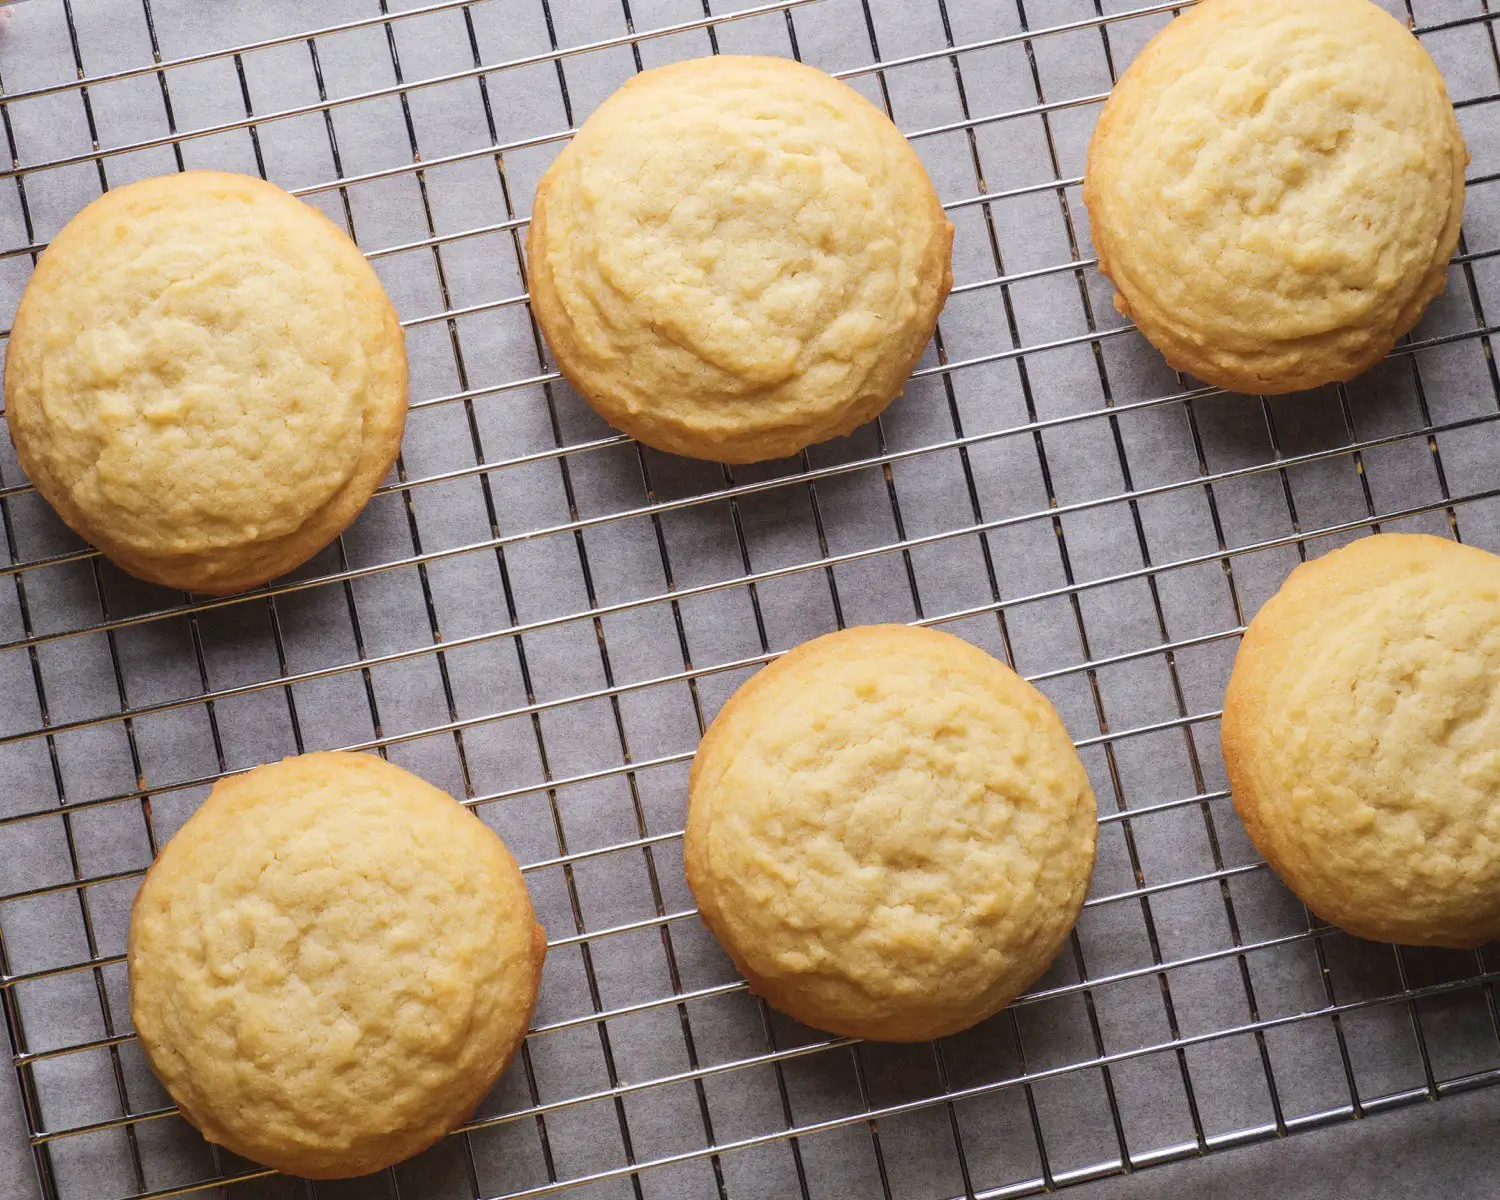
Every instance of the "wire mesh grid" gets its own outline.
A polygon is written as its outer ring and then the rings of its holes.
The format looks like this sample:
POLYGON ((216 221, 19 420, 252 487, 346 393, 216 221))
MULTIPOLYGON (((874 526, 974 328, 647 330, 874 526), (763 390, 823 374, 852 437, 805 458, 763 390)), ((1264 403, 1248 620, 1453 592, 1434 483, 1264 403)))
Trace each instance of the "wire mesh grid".
POLYGON ((403 458, 358 524, 296 576, 247 595, 204 601, 131 581, 70 536, 22 480, 8 442, 0 459, 0 676, 0 988, 21 1097, 8 1195, 29 1196, 28 1158, 46 1200, 227 1196, 522 1197, 574 1188, 587 1196, 1021 1196, 1500 1081, 1494 954, 1405 950, 1359 942, 1313 921, 1260 864, 1229 808, 1217 748, 1218 704, 1242 625, 1298 559, 1374 529, 1425 529, 1500 549, 1500 378, 1490 349, 1497 299, 1500 61, 1488 0, 1398 6, 1446 71, 1473 154, 1468 220, 1445 298, 1382 367, 1350 385, 1277 402, 1225 396, 1172 374, 1113 310, 1092 259, 1078 191, 1086 136, 1115 74, 1176 9, 1069 0, 786 0, 737 8, 708 0, 327 0, 312 13, 294 0, 204 6, 185 0, 33 0, 0 14, 0 116, 13 165, 0 189, 0 286, 11 309, 45 240, 101 189, 162 171, 211 166, 263 174, 342 222, 375 263, 405 320, 414 394, 403 458), (152 1079, 130 1031, 122 949, 129 904, 145 866, 219 775, 290 753, 334 746, 377 750, 466 799, 520 857, 551 944, 537 1021, 516 1064, 465 1128, 413 1162, 358 1185, 313 1185, 273 1176, 200 1141, 152 1079), (786 462, 732 470, 660 456, 610 433, 558 379, 527 309, 522 241, 535 180, 579 120, 635 70, 718 51, 790 54, 836 72, 889 112, 922 153, 957 228, 954 295, 906 395, 870 428, 786 462), (1100 864, 1080 926, 1050 973, 1012 1008, 972 1032, 919 1048, 857 1044, 796 1026, 751 997, 696 919, 680 873, 685 773, 698 734, 736 684, 775 653, 830 628, 876 619, 941 625, 1004 657, 1052 697, 1075 735, 1101 802, 1100 864))

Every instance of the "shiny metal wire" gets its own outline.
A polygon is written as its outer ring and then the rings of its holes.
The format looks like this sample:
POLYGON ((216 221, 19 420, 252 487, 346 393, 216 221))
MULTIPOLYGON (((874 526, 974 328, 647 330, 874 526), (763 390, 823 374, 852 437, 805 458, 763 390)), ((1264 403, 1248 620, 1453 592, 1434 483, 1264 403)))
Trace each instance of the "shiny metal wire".
MULTIPOLYGON (((32 489, 17 478, 0 481, 8 550, 0 585, 16 589, 20 623, 0 633, 0 656, 27 662, 41 720, 3 726, 0 750, 61 739, 123 728, 137 770, 134 788, 70 796, 56 767, 57 797, 0 813, 0 860, 30 845, 28 831, 49 830, 67 863, 58 877, 0 891, 0 990, 36 1173, 45 1200, 84 1200, 57 1167, 62 1148, 123 1137, 126 1182, 90 1199, 141 1200, 242 1190, 269 1173, 215 1154, 206 1173, 161 1182, 152 1128, 180 1121, 170 1106, 141 1105, 126 1079, 133 1035, 120 1018, 123 958, 94 927, 90 896, 138 880, 145 867, 92 872, 76 847, 72 822, 85 814, 135 807, 156 850, 153 807, 235 770, 216 711, 248 697, 285 695, 295 730, 298 688, 363 678, 374 735, 349 745, 382 752, 424 739, 449 738, 463 760, 465 731, 531 721, 543 772, 524 786, 467 790, 466 802, 483 808, 543 797, 558 828, 558 850, 523 860, 529 876, 564 876, 573 928, 551 927, 553 951, 578 949, 589 1011, 538 1020, 516 1072, 522 1090, 458 1131, 459 1182, 431 1195, 510 1200, 592 1185, 642 1197, 672 1168, 709 1164, 681 1194, 762 1195, 732 1164, 759 1150, 788 1154, 787 1187, 807 1198, 820 1190, 803 1152, 842 1131, 862 1135, 847 1151, 871 1162, 871 1189, 890 1199, 907 1193, 891 1128, 912 1114, 945 1113, 958 1196, 1019 1197, 1500 1083, 1494 1048, 1455 1057, 1452 1037, 1423 1028, 1424 1004, 1477 995, 1497 1045, 1496 962, 1483 953, 1425 983, 1397 953, 1397 985, 1360 994, 1337 992, 1326 948, 1343 936, 1316 923, 1263 937, 1242 933, 1255 897, 1237 889, 1268 872, 1220 851, 1228 799, 1209 766, 1217 707, 1198 698, 1190 655, 1234 646, 1253 605, 1240 597, 1236 569, 1253 558, 1426 517, 1458 534, 1460 517, 1500 498, 1500 463, 1491 463, 1490 485, 1450 492, 1439 446, 1500 426, 1500 387, 1477 273, 1500 247, 1462 245, 1450 286, 1471 303, 1474 327, 1410 338, 1392 357, 1420 383, 1422 356, 1445 346, 1474 345, 1484 357, 1494 396, 1488 411, 1442 420, 1428 413, 1403 428, 1360 432, 1344 395, 1345 433, 1316 448, 1283 454, 1271 405, 1257 402, 1272 452, 1240 465, 1211 466, 1198 414, 1218 393, 1185 383, 1144 398, 1112 383, 1102 346, 1135 336, 1130 326, 1095 322, 1094 261, 1076 225, 1079 175, 1064 174, 1051 120, 1099 104, 1106 92, 1053 95, 1037 47, 1065 35, 1101 37, 1113 71, 1110 30, 1169 15, 1181 5, 1153 4, 1031 22, 1025 0, 1009 0, 1019 27, 957 40, 952 0, 933 0, 947 44, 902 56, 879 44, 870 0, 857 0, 869 61, 837 72, 890 103, 887 78, 918 64, 948 64, 961 98, 974 52, 1021 46, 1032 68, 1035 102, 958 119, 908 131, 912 139, 964 136, 981 189, 944 197, 950 214, 978 210, 995 241, 988 272, 955 288, 994 304, 994 346, 950 361, 939 326, 937 358, 917 372, 954 406, 952 433, 908 446, 877 438, 850 458, 764 475, 723 473, 715 485, 658 495, 647 456, 638 455, 644 499, 594 512, 578 501, 570 468, 631 445, 609 432, 427 474, 401 474, 382 489, 409 513, 412 549, 360 562, 341 548, 334 563, 242 596, 112 606, 99 557, 86 547, 28 556, 19 549, 12 510, 32 489), (1049 603, 1069 627, 1077 661, 1027 673, 1036 683, 1076 683, 1090 696, 1097 732, 1075 728, 1080 748, 1100 752, 1102 827, 1119 832, 1128 886, 1097 885, 1087 912, 1133 912, 1147 948, 1144 960, 1090 971, 1077 936, 1066 954, 1075 978, 1044 981, 993 1024, 992 1038, 1013 1042, 1012 1067, 996 1079, 956 1083, 957 1049, 932 1046, 920 1094, 881 1099, 871 1079, 873 1049, 815 1033, 783 1045, 768 1011, 743 1008, 761 1027, 761 1049, 701 1058, 702 1004, 744 1000, 743 982, 693 983, 678 962, 695 912, 674 902, 665 877, 681 829, 652 828, 638 790, 642 778, 683 767, 693 747, 641 754, 628 744, 620 706, 651 688, 712 686, 774 657, 757 589, 823 577, 842 622, 837 571, 895 559, 905 563, 915 621, 931 626, 988 620, 1009 653, 1012 620, 1049 603), (508 619, 489 628, 445 635, 429 573, 453 561, 505 554, 554 537, 575 541, 588 603, 535 616, 507 600, 508 619), (460 715, 446 673, 451 655, 486 646, 516 647, 525 674, 525 638, 579 628, 596 632, 604 682, 593 688, 528 686, 524 701, 460 715), (1020 373, 1024 418, 970 430, 958 423, 953 381, 994 364, 1024 365, 1081 347, 1097 359, 1104 404, 1059 415, 1020 373), (177 694, 131 700, 115 638, 173 622, 188 628, 198 684, 177 694), (340 662, 289 666, 278 604, 325 592, 343 595, 357 653, 340 662), (1071 257, 1045 266, 1008 270, 992 220, 999 205, 1053 196, 1067 215, 1071 257), (268 612, 279 670, 231 683, 217 682, 206 664, 201 620, 250 609, 268 612), (1227 1128, 1200 1109, 1195 1052, 1234 1040, 1249 1046, 1243 1086, 1264 1089, 1269 1118, 1227 1128), (207 715, 219 769, 174 780, 148 768, 136 746, 135 724, 186 710, 207 715), (653 529, 666 586, 621 598, 595 586, 589 539, 631 521, 653 529), (1372 1091, 1358 1086, 1360 1043, 1349 1022, 1382 1009, 1408 1014, 1421 1083, 1372 1091), (958 455, 973 513, 933 532, 910 532, 893 472, 958 455), (1284 1095, 1270 1039, 1290 1028, 1329 1029, 1343 1091, 1333 1102, 1306 1105, 1284 1095), (116 691, 102 710, 54 717, 48 707, 50 655, 79 638, 106 642, 116 691), (1034 446, 1048 502, 1030 511, 985 515, 970 453, 1011 443, 1034 446), (359 586, 401 571, 419 575, 431 637, 418 644, 366 650, 377 617, 360 611, 359 586), (1152 803, 1127 803, 1115 752, 1133 739, 1180 734, 1191 762, 1192 786, 1152 803), (806 497, 819 551, 775 566, 753 564, 743 504, 789 495, 806 497), (492 537, 423 549, 413 495, 461 480, 482 481, 492 537), (743 570, 677 584, 663 521, 726 512, 743 570), (913 555, 960 541, 983 545, 990 599, 927 612, 913 555), (37 967, 12 964, 5 917, 25 905, 72 903, 85 953, 37 967), (553 771, 543 719, 595 702, 616 714, 618 763, 553 771), (727 593, 748 595, 757 628, 750 651, 704 663, 690 654, 682 606, 727 593), (1145 1061, 1169 1063, 1192 1135, 1141 1143, 1118 1075, 1145 1061), (1084 1160, 1061 1158, 1039 1094, 1051 1084, 1082 1077, 1102 1083, 1108 1114, 1084 1160), (655 913, 626 921, 590 922, 573 871, 588 863, 638 858, 655 913), (608 1003, 591 955, 611 942, 645 933, 658 939, 670 987, 625 1003, 608 1003), (1054 167, 1053 179, 1008 188, 981 165, 980 130, 1039 119, 1054 167), (79 975, 97 992, 100 1035, 33 1044, 31 988, 79 975), (681 668, 617 676, 606 628, 612 620, 667 609, 676 630, 681 668), (557 796, 571 787, 627 785, 635 831, 577 849, 568 846, 557 796), (371 672, 435 663, 449 692, 448 719, 407 725, 381 718, 371 672), (1104 510, 1127 513, 1140 547, 1139 565, 1089 577, 1072 570, 1068 522, 1104 510), (1120 422, 1157 413, 1173 414, 1197 468, 1163 482, 1136 484, 1120 422), (1035 526, 1050 532, 1063 564, 1057 582, 1003 595, 987 538, 1035 526), (865 474, 884 480, 895 537, 839 549, 835 507, 817 491, 865 474), (1050 439, 1089 436, 1109 449, 1124 487, 1079 499, 1058 494, 1048 472, 1050 439), (500 531, 490 482, 549 463, 560 469, 567 519, 542 518, 500 531), (1149 660, 1165 669, 1174 715, 1117 724, 1101 699, 1100 673, 1149 660), (1022 1095, 1026 1144, 1009 1176, 982 1165, 963 1114, 1004 1094, 1022 1095), (49 1117, 50 1071, 85 1057, 110 1062, 112 1116, 61 1122, 49 1117), (1202 569, 1223 573, 1236 618, 1188 636, 1172 635, 1165 592, 1175 578, 1202 569), (1291 475, 1327 464, 1353 464, 1366 507, 1355 519, 1303 521, 1295 506, 1291 475), (540 1138, 540 1179, 499 1192, 486 1185, 473 1138, 524 1125, 540 1138), (1024 335, 1017 314, 1025 284, 1073 278, 1089 322, 1082 334, 1024 335), (1228 936, 1189 953, 1163 948, 1154 900, 1204 888, 1228 936), (1231 964, 1244 1017, 1199 1029, 1181 1019, 1173 990, 1211 964, 1231 964), (1151 869, 1150 819, 1198 812, 1212 867, 1164 879, 1151 869), (676 1066, 633 1077, 618 1063, 612 1030, 657 1013, 676 1018, 676 1066), (1083 1004, 1085 1041, 1062 1061, 1029 1061, 1019 1016, 1068 1000, 1083 1004), (1222 490, 1259 480, 1281 491, 1286 534, 1233 537, 1220 514, 1222 490), (674 1087, 688 1089, 688 1146, 640 1153, 632 1103, 674 1087), (1200 505, 1210 549, 1153 557, 1140 512, 1155 501, 1200 505), (1289 1011, 1263 1010, 1264 962, 1293 949, 1316 957, 1322 998, 1289 1011), (1376 499, 1369 458, 1413 444, 1430 454, 1439 494, 1376 499), (1100 994, 1136 982, 1154 985, 1160 1030, 1122 1046, 1095 1004, 1100 994), (602 1104, 614 1112, 621 1162, 567 1166, 567 1113, 602 1104), (836 1059, 853 1073, 847 1110, 798 1116, 793 1068, 836 1059), (549 1039, 593 1033, 602 1069, 546 1097, 538 1087, 549 1039), (749 1134, 720 1134, 723 1090, 764 1076, 780 1127, 749 1134), (1123 649, 1105 633, 1099 598, 1135 584, 1146 588, 1154 625, 1123 649), (63 569, 95 581, 94 603, 42 614, 27 597, 28 582, 63 569)), ((547 3, 548 50, 483 62, 470 14, 486 0, 446 0, 300 29, 175 58, 161 55, 150 0, 139 0, 154 59, 96 74, 70 0, 57 0, 72 36, 75 76, 0 94, 12 166, 2 174, 25 212, 29 182, 72 167, 98 170, 139 151, 182 149, 205 138, 311 118, 324 124, 337 176, 295 189, 345 206, 361 186, 406 177, 420 179, 425 236, 365 248, 377 263, 498 237, 518 253, 528 200, 512 191, 491 222, 445 231, 429 199, 441 167, 491 160, 504 181, 508 156, 565 142, 580 117, 562 90, 569 128, 508 139, 484 84, 502 73, 615 49, 641 56, 642 45, 689 33, 709 36, 742 21, 781 19, 794 53, 802 12, 835 0, 782 0, 655 25, 637 25, 625 0, 625 33, 560 44, 547 3), (428 158, 409 119, 410 163, 345 174, 333 114, 454 84, 472 85, 490 141, 428 158), (304 46, 317 82, 318 100, 253 112, 202 127, 177 127, 170 86, 182 70, 304 46), (94 145, 90 152, 24 159, 9 120, 22 105, 64 97, 84 104, 94 145), (392 30, 439 18, 467 21, 475 61, 461 70, 406 78, 392 30), (343 34, 386 37, 395 82, 329 95, 318 49, 343 34), (94 114, 113 85, 156 80, 169 132, 114 144, 100 137, 94 114)), ((506 381, 470 383, 458 349, 460 320, 526 306, 525 290, 459 305, 442 282, 440 308, 402 313, 408 330, 437 325, 452 332, 457 388, 414 398, 413 409, 490 406, 560 380, 541 352, 506 381)), ((1485 9, 1415 26, 1429 42, 1462 33, 1484 40, 1498 72, 1493 15, 1485 9)), ((427 1197, 423 1178, 390 1173, 373 1194, 427 1197)), ((0 261, 35 259, 45 247, 27 218, 27 237, 0 250, 0 261)), ((1470 204, 1489 213, 1496 173, 1473 173, 1470 204)), ((1497 93, 1463 97, 1461 110, 1500 103, 1497 93)))

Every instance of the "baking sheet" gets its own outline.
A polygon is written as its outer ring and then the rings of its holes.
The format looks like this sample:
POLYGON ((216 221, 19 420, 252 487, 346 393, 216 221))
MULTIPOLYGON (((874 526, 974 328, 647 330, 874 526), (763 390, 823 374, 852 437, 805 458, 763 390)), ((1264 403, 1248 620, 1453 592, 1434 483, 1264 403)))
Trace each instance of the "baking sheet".
MULTIPOLYGON (((0 83, 6 96, 354 20, 359 28, 94 85, 10 102, 4 109, 20 179, 0 182, 0 249, 40 245, 101 188, 185 166, 264 172, 347 226, 367 251, 445 239, 374 260, 408 327, 414 406, 398 472, 346 536, 273 593, 202 607, 92 559, 29 490, 0 492, 12 570, 0 577, 0 922, 16 1050, 27 1054, 50 1188, 67 1200, 118 1200, 254 1169, 208 1148, 173 1114, 55 1137, 168 1105, 130 1038, 122 950, 137 873, 201 800, 213 775, 304 750, 370 745, 477 806, 521 858, 553 948, 527 1053, 480 1109, 481 1126, 376 1180, 316 1187, 317 1196, 499 1197, 587 1179, 580 1196, 936 1196, 1021 1193, 1341 1109, 1500 1069, 1500 1035, 1488 986, 1468 985, 1495 957, 1393 949, 1324 934, 1258 863, 1224 795, 1215 719, 1240 627, 1297 561, 1370 529, 1424 529, 1500 550, 1500 402, 1485 330, 1498 314, 1497 73, 1491 21, 1475 20, 1423 36, 1447 75, 1473 156, 1464 261, 1407 350, 1348 387, 1268 402, 1214 395, 1177 376, 1115 315, 1092 259, 1077 182, 1099 95, 1169 13, 1098 23, 1137 6, 1076 0, 823 0, 705 27, 701 0, 489 0, 384 24, 370 1, 32 0, 0 14, 0 83), (567 131, 636 69, 713 51, 795 54, 834 72, 914 57, 920 61, 849 78, 914 138, 956 224, 955 292, 917 377, 881 421, 797 460, 729 470, 640 450, 612 434, 552 373, 527 314, 518 253, 534 185, 567 131), (1009 659, 1052 698, 1080 743, 1105 817, 1091 902, 1072 944, 1027 1002, 937 1047, 839 1046, 758 1006, 693 916, 679 861, 687 759, 703 725, 760 659, 845 623, 929 620, 1009 659), (699 27, 630 44, 629 36, 683 23, 699 27)), ((0 1091, 0 1191, 34 1196, 28 1132, 12 1091, 0 1091)), ((1481 15, 1480 0, 1414 3, 1422 27, 1481 15)), ((0 259, 0 310, 10 314, 31 266, 24 253, 0 259)), ((309 1195, 302 1183, 262 1179, 225 1190, 233 1197, 309 1195)), ((0 447, 0 487, 24 484, 8 444, 0 447)))

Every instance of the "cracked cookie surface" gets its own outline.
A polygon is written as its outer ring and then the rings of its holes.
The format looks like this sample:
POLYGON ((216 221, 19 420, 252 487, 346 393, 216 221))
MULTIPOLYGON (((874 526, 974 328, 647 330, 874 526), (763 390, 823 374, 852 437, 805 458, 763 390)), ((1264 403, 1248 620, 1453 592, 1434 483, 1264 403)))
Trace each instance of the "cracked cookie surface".
POLYGON ((21 464, 34 484, 70 527, 140 578, 190 591, 227 594, 291 570, 323 547, 353 519, 396 458, 408 406, 404 334, 374 271, 346 235, 322 214, 265 181, 237 174, 197 171, 152 178, 107 192, 73 217, 44 252, 20 302, 5 367, 6 415, 21 464))
POLYGON ((951 227, 916 152, 883 114, 843 82, 788 59, 724 55, 675 64, 637 74, 595 111, 545 174, 538 189, 529 231, 528 258, 533 308, 563 374, 607 421, 652 447, 700 458, 745 462, 784 456, 864 424, 894 399, 924 349, 950 287, 951 227))
POLYGON ((798 1020, 832 1032, 881 1040, 924 1040, 966 1028, 998 1011, 1046 969, 1076 920, 1090 881, 1097 834, 1096 807, 1084 768, 1056 712, 1044 697, 1001 663, 955 636, 887 624, 853 628, 799 645, 737 690, 703 739, 693 763, 685 851, 687 876, 702 915, 756 992, 798 1020))
POLYGON ((1366 0, 1203 0, 1155 36, 1116 84, 1091 140, 1083 194, 1101 270, 1116 286, 1116 304, 1176 368, 1231 391, 1279 394, 1349 379, 1379 362, 1443 288, 1461 225, 1467 153, 1442 76, 1421 44, 1396 20, 1366 0))
POLYGON ((1468 948, 1500 935, 1500 556, 1430 535, 1377 534, 1301 565, 1251 622, 1237 656, 1223 711, 1223 748, 1235 805, 1257 848, 1294 892, 1320 917, 1362 937, 1414 944, 1468 948))
POLYGON ((183 1112, 206 1138, 246 1158, 312 1179, 362 1175, 417 1154, 469 1115, 521 1044, 535 1004, 545 944, 518 867, 499 837, 449 795, 374 755, 315 752, 224 779, 162 851, 146 878, 133 908, 128 947, 132 1017, 151 1065, 183 1112))

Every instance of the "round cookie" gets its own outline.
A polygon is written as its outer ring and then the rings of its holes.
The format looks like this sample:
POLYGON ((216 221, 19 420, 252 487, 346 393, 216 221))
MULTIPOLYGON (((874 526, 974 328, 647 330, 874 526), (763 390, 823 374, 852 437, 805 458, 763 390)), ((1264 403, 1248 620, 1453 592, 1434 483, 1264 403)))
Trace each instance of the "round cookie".
POLYGON ((518 867, 498 836, 447 794, 373 755, 315 752, 223 779, 162 851, 146 877, 131 914, 128 955, 133 1021, 151 1065, 188 1120, 208 1139, 246 1158, 307 1178, 341 1178, 370 1173, 418 1153, 469 1116, 519 1047, 531 1020, 546 946, 518 867))
POLYGON ((1349 379, 1379 362, 1445 286, 1448 263, 1460 234, 1467 153, 1442 76, 1415 36, 1369 0, 1204 0, 1159 32, 1115 85, 1091 140, 1083 195, 1102 272, 1115 284, 1117 306, 1165 356, 1170 366, 1233 392, 1282 393, 1349 379))
POLYGON ((888 119, 854 90, 815 69, 781 58, 716 56, 644 71, 612 95, 593 113, 539 182, 527 246, 532 306, 562 373, 607 421, 649 446, 693 457, 740 463, 786 456, 872 420, 895 398, 924 350, 950 287, 952 228, 917 155, 888 119))
POLYGON ((310 558, 352 522, 396 457, 407 411, 407 371, 403 332, 376 275, 347 236, 321 214, 265 181, 241 175, 202 171, 157 177, 109 191, 80 211, 51 242, 27 285, 10 335, 4 376, 7 419, 22 469, 67 524, 132 575, 178 589, 220 595, 263 583, 310 558))
POLYGON ((1239 650, 1226 697, 1222 730, 1224 758, 1236 807, 1256 847, 1291 889, 1320 917, 1358 936, 1402 943, 1467 948, 1500 936, 1500 556, 1428 535, 1379 534, 1299 566, 1251 622, 1239 650))
POLYGON ((998 661, 950 634, 879 624, 823 636, 794 649, 750 679, 726 704, 701 742, 692 767, 685 847, 686 875, 704 920, 757 993, 805 1024, 845 1035, 892 1041, 922 1041, 962 1030, 1000 1010, 1046 970, 1078 917, 1089 883, 1097 837, 1096 805, 1084 769, 1056 712, 1042 695, 998 661))

